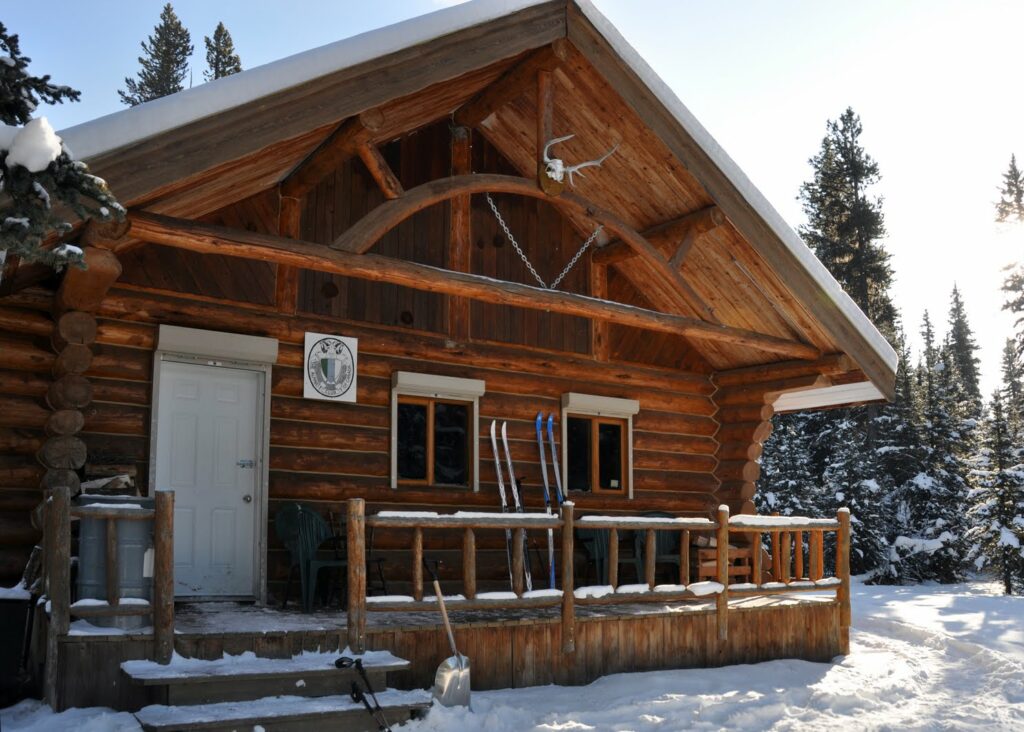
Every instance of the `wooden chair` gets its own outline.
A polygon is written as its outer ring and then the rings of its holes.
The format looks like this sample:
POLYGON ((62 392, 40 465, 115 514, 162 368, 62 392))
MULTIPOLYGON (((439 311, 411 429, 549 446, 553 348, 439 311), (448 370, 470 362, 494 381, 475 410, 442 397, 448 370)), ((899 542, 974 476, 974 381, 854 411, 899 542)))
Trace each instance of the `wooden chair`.
MULTIPOLYGON (((740 547, 729 544, 728 553, 728 574, 730 582, 735 581, 752 582, 752 549, 748 547, 740 547)), ((711 547, 709 548, 699 548, 697 552, 698 561, 697 574, 698 581, 711 580, 717 580, 717 548, 711 547)), ((762 566, 770 566, 763 563, 762 566)))

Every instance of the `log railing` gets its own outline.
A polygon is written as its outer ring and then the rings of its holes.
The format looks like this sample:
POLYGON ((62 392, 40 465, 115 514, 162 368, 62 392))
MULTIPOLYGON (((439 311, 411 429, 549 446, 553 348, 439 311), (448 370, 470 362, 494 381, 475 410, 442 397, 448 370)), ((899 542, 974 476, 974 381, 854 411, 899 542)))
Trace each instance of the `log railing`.
MULTIPOLYGON (((153 614, 154 659, 161 663, 169 663, 173 653, 174 623, 173 572, 173 517, 174 493, 169 491, 155 492, 155 508, 102 505, 72 506, 70 500, 70 488, 63 486, 53 488, 45 504, 44 548, 46 559, 46 593, 49 616, 46 663, 45 694, 51 705, 55 700, 59 639, 69 633, 71 617, 90 618, 153 614), (105 553, 105 601, 81 600, 70 603, 71 518, 87 518, 105 521, 106 530, 105 553), (118 521, 152 520, 154 540, 153 593, 152 602, 123 598, 121 589, 117 529, 118 521)), ((132 497, 125 497, 125 503, 132 503, 132 497)))
MULTIPOLYGON (((448 530, 462 532, 462 594, 444 597, 451 610, 490 609, 515 609, 561 607, 563 651, 574 651, 575 605, 604 605, 715 599, 718 637, 722 642, 728 638, 728 604, 731 596, 740 597, 788 592, 834 590, 840 606, 840 624, 844 640, 849 628, 849 512, 843 508, 836 519, 794 519, 789 517, 737 516, 730 519, 728 507, 720 506, 714 519, 682 518, 590 516, 575 519, 573 503, 563 505, 560 515, 479 513, 383 512, 366 518, 363 499, 350 499, 348 506, 348 643, 354 652, 365 650, 367 612, 437 611, 437 598, 423 596, 423 538, 426 531, 448 530), (365 527, 411 530, 413 588, 411 596, 366 597, 365 527), (512 591, 477 593, 476 536, 480 530, 512 530, 512 591), (525 557, 523 532, 556 529, 560 534, 560 588, 526 591, 522 579, 525 557), (576 589, 574 585, 574 528, 609 530, 609 585, 576 589), (784 582, 779 581, 781 569, 767 582, 762 582, 761 537, 765 532, 787 536, 792 547, 792 534, 810 532, 812 548, 808 564, 809 576, 804 580, 802 550, 796 565, 796 580, 791 573, 784 582), (644 540, 643 582, 635 585, 618 585, 618 536, 620 531, 643 531, 644 540), (656 585, 657 532, 680 532, 679 584, 656 585), (715 535, 716 581, 690 583, 690 545, 694 533, 715 535), (731 533, 750 533, 754 547, 752 582, 729 584, 729 537, 731 533), (834 576, 825 577, 823 554, 825 532, 837 532, 836 570, 834 576)), ((781 552, 781 541, 773 544, 773 558, 781 552)))

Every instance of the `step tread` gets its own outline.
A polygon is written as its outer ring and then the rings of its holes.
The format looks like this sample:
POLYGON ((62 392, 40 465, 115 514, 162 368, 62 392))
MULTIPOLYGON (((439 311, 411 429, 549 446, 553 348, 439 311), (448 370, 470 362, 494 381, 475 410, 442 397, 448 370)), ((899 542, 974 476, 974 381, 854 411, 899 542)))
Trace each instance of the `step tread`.
MULTIPOLYGON (((253 725, 262 722, 298 721, 333 715, 352 713, 366 714, 363 704, 354 702, 348 695, 309 698, 289 696, 267 697, 251 701, 227 702, 190 706, 150 705, 134 714, 145 730, 165 730, 200 729, 228 724, 253 725)), ((389 690, 376 694, 383 710, 427 709, 431 705, 432 695, 428 690, 403 691, 389 690)))
POLYGON ((261 658, 250 651, 236 656, 226 655, 219 659, 207 660, 175 656, 170 664, 164 665, 152 661, 136 660, 121 662, 121 670, 135 683, 145 685, 172 685, 209 682, 232 679, 283 678, 299 676, 330 675, 348 675, 352 670, 335 668, 335 660, 343 655, 361 658, 368 674, 377 674, 410 669, 410 662, 385 651, 369 651, 360 656, 338 653, 306 652, 290 658, 261 658))

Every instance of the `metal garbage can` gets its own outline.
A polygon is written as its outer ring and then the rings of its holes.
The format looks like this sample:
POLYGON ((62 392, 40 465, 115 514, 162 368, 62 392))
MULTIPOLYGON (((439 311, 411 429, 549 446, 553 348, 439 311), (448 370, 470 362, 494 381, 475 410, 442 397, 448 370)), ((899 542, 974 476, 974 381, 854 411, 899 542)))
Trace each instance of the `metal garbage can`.
MULTIPOLYGON (((116 523, 120 597, 125 598, 140 598, 152 602, 153 592, 152 564, 153 560, 153 520, 118 519, 116 523)), ((77 598, 107 600, 106 583, 106 536, 108 520, 84 517, 80 520, 77 598)), ((116 506, 130 505, 153 510, 155 503, 154 498, 144 497, 83 494, 75 498, 76 505, 82 506, 100 504, 116 506)), ((114 627, 129 630, 151 625, 151 616, 145 615, 89 618, 90 623, 104 627, 114 627)))

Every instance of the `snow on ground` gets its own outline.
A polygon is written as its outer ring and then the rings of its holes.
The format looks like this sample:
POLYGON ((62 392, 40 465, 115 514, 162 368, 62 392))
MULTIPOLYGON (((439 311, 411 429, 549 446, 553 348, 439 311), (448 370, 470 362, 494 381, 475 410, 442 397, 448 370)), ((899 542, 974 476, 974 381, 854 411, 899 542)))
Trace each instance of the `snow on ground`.
MULTIPOLYGON (((489 732, 611 731, 734 730, 942 730, 955 729, 1024 730, 1024 598, 1002 596, 997 583, 977 582, 951 586, 873 587, 854 582, 851 655, 826 664, 786 660, 747 666, 613 675, 581 688, 545 687, 472 693, 473 710, 434 708, 426 719, 405 727, 411 732, 481 730, 489 732)), ((131 716, 102 709, 72 710, 56 716, 32 700, 0 711, 0 730, 29 732, 74 729, 78 732, 109 732, 139 729, 131 716)))

